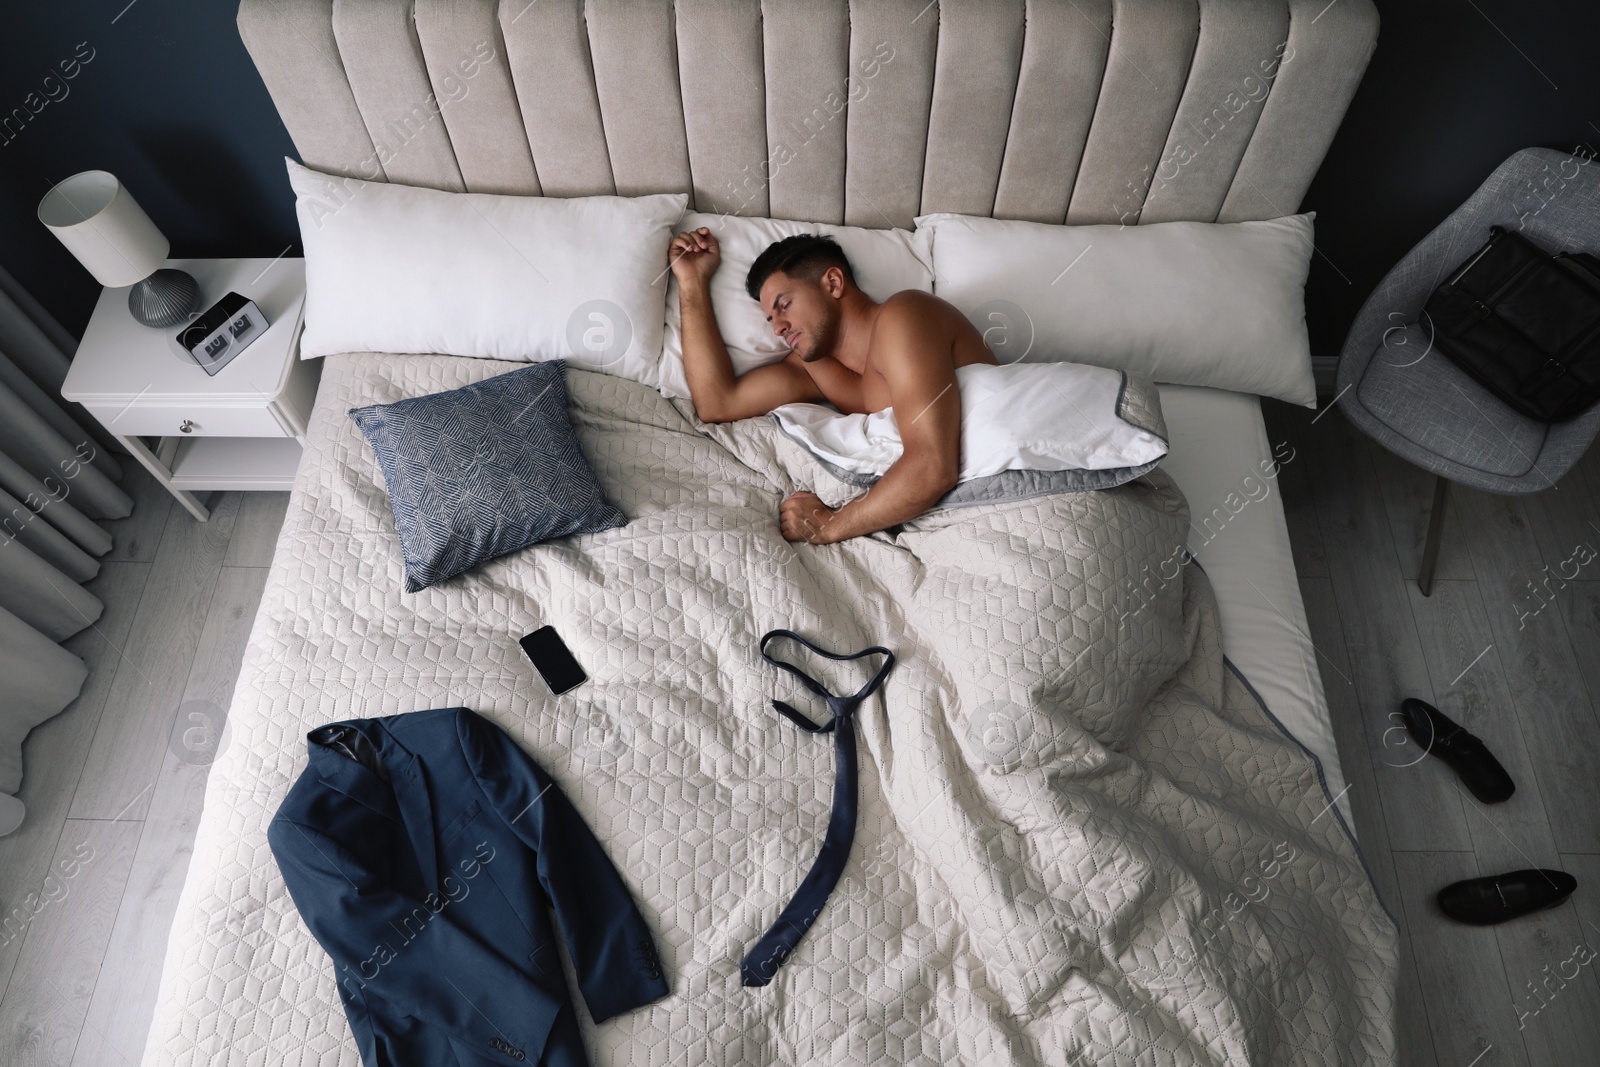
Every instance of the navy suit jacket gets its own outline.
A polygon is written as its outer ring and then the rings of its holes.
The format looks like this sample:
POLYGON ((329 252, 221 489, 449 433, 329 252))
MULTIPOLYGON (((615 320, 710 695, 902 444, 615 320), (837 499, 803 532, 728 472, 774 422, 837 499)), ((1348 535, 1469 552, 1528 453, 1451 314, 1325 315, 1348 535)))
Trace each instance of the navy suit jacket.
POLYGON ((291 789, 268 830, 269 842, 301 917, 336 964, 338 990, 366 1067, 438 1067, 520 1063, 583 1067, 587 1060, 546 909, 556 913, 588 1010, 596 1023, 659 999, 669 993, 649 930, 612 863, 559 787, 500 728, 465 708, 453 708, 332 724, 309 733, 310 765, 291 789))

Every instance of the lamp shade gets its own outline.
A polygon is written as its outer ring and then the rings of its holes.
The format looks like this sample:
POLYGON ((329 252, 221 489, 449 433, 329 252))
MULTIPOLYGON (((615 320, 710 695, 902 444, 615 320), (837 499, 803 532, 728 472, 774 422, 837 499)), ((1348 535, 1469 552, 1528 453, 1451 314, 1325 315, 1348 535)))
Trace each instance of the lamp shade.
POLYGON ((127 287, 148 277, 165 262, 170 248, 169 242, 115 176, 100 169, 73 174, 53 187, 39 204, 38 217, 104 287, 127 287))

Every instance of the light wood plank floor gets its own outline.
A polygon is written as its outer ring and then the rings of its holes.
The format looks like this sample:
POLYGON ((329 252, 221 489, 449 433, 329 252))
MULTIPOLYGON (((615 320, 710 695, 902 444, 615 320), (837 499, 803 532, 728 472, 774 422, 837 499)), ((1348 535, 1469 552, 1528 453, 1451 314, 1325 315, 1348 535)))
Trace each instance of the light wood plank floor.
POLYGON ((1600 450, 1593 451, 1558 486, 1525 498, 1500 497, 1453 486, 1433 596, 1421 597, 1416 580, 1432 495, 1432 477, 1404 463, 1354 430, 1336 409, 1320 414, 1267 401, 1265 411, 1272 443, 1289 442, 1296 452, 1279 477, 1313 641, 1317 646, 1358 834, 1381 895, 1401 925, 1400 1038, 1404 1067, 1592 1064, 1600 1061, 1600 968, 1586 963, 1600 943, 1600 555, 1600 450), (1458 879, 1531 867, 1565 868, 1580 880, 1579 892, 1560 908, 1492 928, 1465 927, 1442 916, 1433 897, 1439 888, 1458 879), (1517 793, 1503 805, 1481 806, 1438 760, 1423 755, 1399 727, 1398 704, 1405 696, 1421 696, 1486 740, 1517 783, 1517 793))
POLYGON ((43 1065, 137 1067, 142 1057, 166 942, 195 837, 207 772, 208 738, 221 728, 287 503, 287 494, 213 494, 211 522, 195 523, 138 465, 128 462, 123 486, 137 502, 132 516, 109 524, 116 543, 87 587, 106 603, 103 618, 65 644, 91 667, 83 691, 73 705, 29 734, 24 750, 26 822, 0 843, 0 1062, 8 1067, 43 1065))
MULTIPOLYGON (((1355 433, 1336 410, 1323 415, 1268 402, 1268 432, 1296 449, 1279 478, 1313 639, 1319 652, 1358 833, 1382 895, 1402 931, 1401 1038, 1404 1067, 1535 1067, 1600 1062, 1600 964, 1582 965, 1600 938, 1600 558, 1573 575, 1573 562, 1600 548, 1600 451, 1549 492, 1516 500, 1456 490, 1434 595, 1423 599, 1414 585, 1432 481, 1355 433), (1580 879, 1580 892, 1562 908, 1490 930, 1461 927, 1438 914, 1432 893, 1454 879, 1530 866, 1562 866, 1580 879), (1490 808, 1478 805, 1443 767, 1408 744, 1391 715, 1408 694, 1427 698, 1486 738, 1519 784, 1513 800, 1490 808)), ((113 525, 117 544, 90 587, 108 606, 98 625, 68 643, 92 668, 80 699, 28 738, 23 796, 30 813, 22 830, 0 841, 0 921, 36 893, 47 901, 37 914, 0 931, 0 1065, 137 1065, 143 1052, 166 938, 197 825, 206 771, 184 732, 220 727, 284 512, 287 494, 219 494, 211 523, 196 524, 131 463, 127 486, 139 504, 132 516, 113 525)))

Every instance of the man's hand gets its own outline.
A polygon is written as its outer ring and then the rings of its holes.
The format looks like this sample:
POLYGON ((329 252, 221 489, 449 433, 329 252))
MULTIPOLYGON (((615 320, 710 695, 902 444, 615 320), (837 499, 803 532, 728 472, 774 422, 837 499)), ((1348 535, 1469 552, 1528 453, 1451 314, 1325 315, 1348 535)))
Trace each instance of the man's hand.
POLYGON ((708 228, 702 227, 697 230, 685 231, 675 237, 669 248, 669 264, 682 289, 692 282, 707 283, 720 265, 720 245, 708 228))
POLYGON ((780 526, 783 537, 790 542, 799 541, 814 544, 830 544, 842 539, 831 534, 830 527, 836 511, 826 506, 814 493, 801 491, 789 496, 780 504, 780 526))
POLYGON ((704 422, 725 422, 766 413, 783 404, 821 400, 824 396, 796 357, 737 375, 716 323, 709 284, 720 263, 720 245, 707 227, 677 234, 669 247, 669 265, 678 282, 683 370, 696 413, 704 422))

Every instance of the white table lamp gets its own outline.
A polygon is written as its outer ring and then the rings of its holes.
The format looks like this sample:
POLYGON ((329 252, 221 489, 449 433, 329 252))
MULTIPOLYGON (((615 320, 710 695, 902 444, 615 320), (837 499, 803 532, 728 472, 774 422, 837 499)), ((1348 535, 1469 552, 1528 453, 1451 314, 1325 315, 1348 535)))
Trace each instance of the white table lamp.
POLYGON ((130 286, 129 309, 135 319, 148 327, 163 328, 184 324, 199 311, 199 288, 194 278, 179 269, 161 269, 170 249, 169 242, 117 178, 104 170, 90 170, 73 175, 54 186, 39 204, 38 217, 104 287, 130 286))

